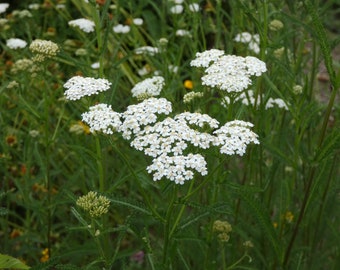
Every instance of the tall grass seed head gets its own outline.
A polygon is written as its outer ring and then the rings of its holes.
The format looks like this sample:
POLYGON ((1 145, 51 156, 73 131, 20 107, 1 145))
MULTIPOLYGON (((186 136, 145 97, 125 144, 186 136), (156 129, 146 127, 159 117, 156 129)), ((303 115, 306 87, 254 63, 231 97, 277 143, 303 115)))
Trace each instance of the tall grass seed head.
POLYGON ((65 83, 63 87, 67 89, 65 92, 66 99, 71 100, 76 100, 80 99, 85 96, 89 96, 98 94, 99 93, 107 90, 110 89, 111 82, 105 79, 100 78, 96 79, 91 77, 88 77, 74 76, 65 83))
POLYGON ((108 212, 110 204, 110 200, 106 197, 101 195, 98 195, 97 192, 91 191, 86 194, 86 195, 82 196, 77 199, 76 204, 85 211, 89 213, 92 218, 94 218, 99 217, 108 212))

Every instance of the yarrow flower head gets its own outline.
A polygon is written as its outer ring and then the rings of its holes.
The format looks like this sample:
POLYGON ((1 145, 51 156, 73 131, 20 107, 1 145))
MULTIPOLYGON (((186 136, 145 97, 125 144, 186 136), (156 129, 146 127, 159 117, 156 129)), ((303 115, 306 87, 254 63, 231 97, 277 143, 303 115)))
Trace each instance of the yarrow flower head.
POLYGON ((68 22, 69 25, 73 27, 77 27, 81 29, 83 31, 87 33, 93 32, 95 27, 95 23, 93 21, 83 18, 79 18, 81 19, 72 20, 68 22))
POLYGON ((106 134, 112 134, 119 129, 122 123, 120 117, 120 113, 114 112, 112 109, 111 105, 103 104, 97 104, 97 105, 90 107, 88 112, 82 114, 82 120, 90 126, 90 131, 93 133, 97 131, 106 134))
POLYGON ((180 14, 182 13, 184 8, 183 9, 183 5, 179 4, 177 4, 175 5, 170 8, 170 13, 175 14, 180 14))
POLYGON ((207 67, 212 63, 210 62, 214 62, 218 60, 220 56, 224 55, 224 51, 216 49, 212 49, 205 51, 196 53, 196 58, 190 62, 190 65, 196 67, 207 67))
POLYGON ((261 53, 260 52, 260 38, 258 34, 251 35, 250 33, 246 32, 242 32, 242 33, 235 35, 237 36, 233 39, 237 42, 243 43, 248 45, 248 49, 253 52, 257 54, 261 53))
POLYGON ((161 76, 153 76, 152 78, 148 78, 138 83, 132 88, 131 93, 132 91, 132 96, 142 100, 153 96, 158 96, 160 93, 164 85, 164 78, 161 76))
POLYGON ((212 87, 216 87, 221 90, 228 92, 240 92, 248 88, 252 83, 250 76, 259 76, 267 70, 265 63, 255 57, 249 56, 243 57, 232 55, 224 55, 223 51, 213 49, 211 50, 196 54, 196 58, 190 62, 191 66, 206 67, 205 72, 207 74, 202 77, 202 84, 212 87))
POLYGON ((136 137, 131 143, 131 146, 138 150, 143 151, 147 155, 155 157, 165 154, 174 156, 183 154, 183 151, 188 147, 188 143, 202 149, 207 149, 215 140, 213 136, 207 133, 198 131, 197 129, 203 129, 209 127, 209 129, 218 127, 218 121, 205 114, 193 113, 186 112, 177 115, 173 118, 168 117, 162 121, 156 123, 152 126, 148 126, 139 132, 136 137))
POLYGON ((106 197, 101 195, 97 195, 97 192, 91 191, 86 194, 86 195, 82 196, 77 199, 76 204, 84 210, 89 213, 92 218, 94 218, 99 217, 108 212, 110 204, 110 200, 106 197))
POLYGON ((193 4, 189 4, 189 10, 192 12, 198 12, 200 9, 200 7, 198 3, 191 3, 193 4))
POLYGON ((283 25, 282 21, 275 19, 276 20, 272 20, 269 24, 269 29, 273 31, 277 31, 282 29, 284 27, 284 23, 283 25))
POLYGON ((16 49, 25 48, 27 46, 27 42, 21 39, 17 38, 11 38, 7 40, 6 43, 7 46, 12 49, 16 49))
POLYGON ((202 176, 207 175, 208 172, 206 166, 206 162, 201 154, 190 154, 186 156, 178 155, 180 156, 172 156, 162 155, 154 159, 151 165, 147 167, 148 173, 153 173, 153 180, 155 181, 159 180, 163 177, 175 182, 177 184, 184 184, 184 182, 193 178, 194 174, 193 169, 202 175, 202 176))
POLYGON ((282 109, 288 110, 288 106, 287 105, 283 100, 279 98, 273 99, 274 98, 269 98, 267 102, 266 103, 265 107, 266 109, 274 107, 275 105, 282 109))
POLYGON ((157 114, 163 114, 168 115, 172 110, 172 106, 170 102, 163 98, 149 98, 138 104, 128 106, 127 110, 122 114, 123 122, 119 132, 123 132, 122 136, 126 139, 130 139, 132 135, 136 135, 142 130, 141 127, 149 125, 157 122, 157 114))
POLYGON ((20 59, 16 61, 13 65, 11 69, 11 73, 16 74, 20 72, 29 72, 32 77, 36 77, 34 76, 42 69, 37 65, 32 61, 33 60, 23 58, 25 59, 20 59))
POLYGON ((146 46, 141 47, 137 48, 133 51, 137 54, 144 54, 153 56, 154 55, 158 53, 159 53, 159 49, 156 47, 146 46))
POLYGON ((229 241, 230 237, 229 234, 232 230, 232 227, 229 222, 226 221, 216 220, 213 225, 213 231, 218 233, 217 237, 221 242, 225 242, 229 241))
POLYGON ((41 62, 45 60, 45 58, 48 58, 56 56, 59 51, 59 48, 57 44, 51 41, 47 40, 36 39, 30 44, 29 48, 32 52, 36 54, 33 60, 39 62, 41 62))
POLYGON ((178 29, 175 34, 177 36, 179 36, 186 37, 184 36, 191 37, 191 35, 190 31, 183 29, 178 29))
POLYGON ((130 32, 130 27, 131 26, 127 25, 117 24, 119 25, 115 25, 113 28, 113 31, 116 33, 120 33, 125 34, 129 32, 130 32))
MULTIPOLYGON (((261 101, 264 101, 265 107, 265 109, 274 108, 272 107, 276 106, 283 109, 288 110, 288 106, 287 106, 286 102, 281 99, 278 98, 274 99, 270 97, 269 99, 265 101, 265 99, 264 95, 260 96, 257 97, 257 100, 254 96, 254 92, 252 90, 248 90, 248 91, 243 92, 234 98, 234 102, 239 101, 241 101, 244 105, 248 106, 252 106, 257 108, 261 105, 261 101)), ((222 101, 222 105, 226 107, 227 104, 230 104, 230 98, 227 96, 225 96, 222 101)))
POLYGON ((249 129, 254 125, 251 123, 238 120, 233 120, 235 121, 228 122, 223 126, 217 130, 213 132, 217 137, 213 145, 220 146, 220 153, 230 155, 238 154, 242 157, 245 152, 247 145, 251 143, 259 144, 258 137, 255 133, 249 129))
POLYGON ((202 98, 204 96, 203 92, 188 92, 190 93, 186 93, 183 97, 183 102, 187 104, 188 103, 189 103, 194 99, 198 98, 202 98))
POLYGON ((173 118, 168 117, 162 121, 156 123, 152 126, 148 125, 136 135, 135 139, 131 142, 131 146, 138 150, 143 151, 145 154, 154 158, 152 164, 147 167, 148 172, 153 174, 154 181, 158 181, 164 177, 178 184, 184 184, 184 181, 191 180, 194 176, 193 169, 202 175, 207 175, 206 161, 203 156, 196 154, 184 155, 184 150, 186 150, 189 144, 202 149, 207 149, 215 141, 214 137, 208 133, 197 131, 207 128, 209 129, 218 127, 218 121, 205 114, 193 113, 186 112, 177 115, 173 118))
POLYGON ((138 26, 142 25, 144 21, 143 20, 142 18, 134 18, 132 21, 134 22, 132 23, 138 26))
POLYGON ((9 4, 7 3, 0 3, 0 14, 5 12, 9 6, 9 4))
POLYGON ((85 96, 90 96, 105 91, 109 89, 111 84, 108 80, 99 78, 99 79, 88 77, 75 76, 70 79, 64 84, 64 88, 66 88, 65 95, 68 100, 77 100, 85 96))

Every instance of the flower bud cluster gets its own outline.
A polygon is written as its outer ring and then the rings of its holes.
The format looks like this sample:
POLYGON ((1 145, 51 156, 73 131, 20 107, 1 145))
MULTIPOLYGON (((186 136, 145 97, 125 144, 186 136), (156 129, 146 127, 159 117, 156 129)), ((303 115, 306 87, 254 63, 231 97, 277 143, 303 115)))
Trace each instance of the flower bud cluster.
POLYGON ((217 236, 221 242, 228 242, 229 238, 230 238, 229 234, 232 230, 232 226, 226 221, 216 220, 213 225, 213 231, 219 234, 217 236))
POLYGON ((33 59, 34 61, 41 62, 48 58, 56 56, 59 51, 59 48, 57 44, 51 41, 47 40, 36 39, 30 44, 29 48, 34 54, 35 52, 35 56, 33 59))
POLYGON ((90 214, 91 217, 94 218, 99 217, 108 212, 110 204, 110 200, 106 197, 101 195, 97 196, 97 192, 91 191, 85 195, 78 198, 76 202, 77 205, 90 214))

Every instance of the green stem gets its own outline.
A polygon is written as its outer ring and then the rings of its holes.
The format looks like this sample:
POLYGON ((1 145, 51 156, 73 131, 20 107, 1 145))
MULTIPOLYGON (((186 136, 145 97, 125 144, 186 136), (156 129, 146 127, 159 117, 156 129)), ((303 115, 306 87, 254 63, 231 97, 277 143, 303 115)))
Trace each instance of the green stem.
MULTIPOLYGON (((171 229, 169 234, 169 238, 171 238, 176 229, 179 222, 182 216, 186 206, 185 203, 185 201, 184 200, 181 208, 176 219, 174 225, 173 223, 172 229, 171 229)), ((191 182, 188 190, 187 195, 190 194, 193 188, 194 184, 194 180, 191 180, 191 182)))
POLYGON ((194 194, 198 191, 205 185, 209 182, 211 178, 214 174, 224 163, 224 161, 229 157, 224 157, 222 161, 220 162, 218 166, 216 166, 212 172, 196 187, 193 191, 189 192, 188 193, 186 196, 182 198, 182 201, 185 201, 194 194))
POLYGON ((222 259, 222 269, 225 270, 227 269, 226 263, 225 248, 224 243, 222 242, 220 242, 220 246, 222 259))
POLYGON ((96 235, 96 224, 94 220, 92 218, 91 223, 91 230, 90 232, 91 234, 94 238, 96 244, 100 252, 100 254, 102 258, 105 263, 106 265, 107 263, 107 259, 103 248, 99 236, 100 238, 100 234, 98 235, 96 235))
POLYGON ((99 77, 102 78, 104 73, 103 67, 104 68, 103 64, 104 60, 103 47, 103 41, 101 31, 102 25, 101 27, 100 13, 99 9, 98 11, 95 5, 93 5, 92 8, 92 16, 95 24, 95 28, 96 34, 97 44, 98 48, 97 48, 99 56, 99 77))
POLYGON ((248 257, 251 262, 251 257, 249 256, 247 252, 240 258, 240 259, 226 269, 228 270, 232 269, 236 266, 243 260, 244 260, 244 258, 248 257))
POLYGON ((96 158, 97 165, 98 169, 99 185, 99 189, 101 193, 105 192, 106 185, 105 182, 104 172, 103 163, 102 151, 100 142, 100 138, 97 136, 95 136, 96 150, 97 157, 96 158))
POLYGON ((127 158, 124 153, 121 152, 118 147, 116 147, 115 143, 110 140, 111 145, 112 145, 119 155, 121 156, 125 163, 128 167, 131 173, 134 177, 135 181, 142 196, 145 202, 151 211, 157 219, 164 223, 166 221, 155 209, 152 205, 147 195, 141 185, 139 179, 127 158))
MULTIPOLYGON (((283 263, 284 266, 287 265, 292 248, 299 230, 300 225, 306 211, 307 206, 309 200, 310 192, 316 171, 316 166, 313 166, 310 170, 310 172, 308 178, 307 185, 304 197, 299 215, 296 224, 294 228, 293 233, 287 248, 283 263)), ((321 149, 325 136, 329 120, 330 115, 333 107, 337 91, 334 91, 333 86, 331 86, 332 92, 326 111, 323 122, 320 135, 317 146, 317 149, 321 149)))
MULTIPOLYGON (((44 123, 44 162, 44 178, 47 191, 47 234, 46 232, 47 242, 48 256, 50 259, 51 255, 51 233, 52 221, 51 204, 52 206, 51 200, 52 202, 51 194, 52 186, 51 188, 50 173, 49 162, 51 149, 50 148, 51 143, 50 138, 50 126, 49 128, 50 117, 49 113, 50 105, 48 101, 52 99, 47 95, 48 91, 43 91, 44 109, 44 117, 43 115, 44 123)), ((47 83, 46 81, 46 85, 48 85, 47 83)))
POLYGON ((170 221, 174 207, 174 204, 177 198, 177 190, 176 186, 173 186, 173 190, 172 197, 167 210, 165 219, 166 221, 164 227, 164 239, 163 258, 163 264, 164 266, 166 262, 168 249, 169 245, 170 235, 169 231, 170 225, 170 221))

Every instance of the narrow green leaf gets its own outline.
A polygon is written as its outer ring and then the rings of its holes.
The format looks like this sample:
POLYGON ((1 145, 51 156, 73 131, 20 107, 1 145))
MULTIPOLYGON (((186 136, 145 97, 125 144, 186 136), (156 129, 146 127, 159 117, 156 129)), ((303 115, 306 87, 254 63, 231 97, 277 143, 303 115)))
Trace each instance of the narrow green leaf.
POLYGON ((1 254, 0 255, 0 269, 9 269, 13 268, 18 269, 30 269, 30 267, 24 264, 24 263, 17 259, 13 257, 7 255, 1 254))
POLYGON ((235 190, 242 199, 242 200, 247 206, 250 212, 258 222, 262 228, 268 240, 272 246, 277 258, 281 259, 283 258, 282 245, 279 240, 276 232, 272 223, 270 219, 270 215, 265 207, 261 203, 260 201, 254 199, 253 193, 250 193, 247 189, 247 187, 241 187, 235 190))

